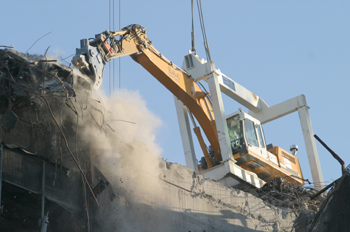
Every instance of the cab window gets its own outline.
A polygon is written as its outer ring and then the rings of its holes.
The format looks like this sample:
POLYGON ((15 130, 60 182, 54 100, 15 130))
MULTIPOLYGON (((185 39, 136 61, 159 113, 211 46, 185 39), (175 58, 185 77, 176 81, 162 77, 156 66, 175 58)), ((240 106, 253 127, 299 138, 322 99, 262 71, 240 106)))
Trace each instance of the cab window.
POLYGON ((261 125, 256 125, 256 129, 258 133, 260 147, 265 148, 265 144, 263 138, 261 125))
POLYGON ((229 137, 230 139, 231 147, 232 151, 234 154, 238 152, 244 148, 243 128, 243 124, 241 120, 239 119, 239 115, 237 115, 227 119, 227 124, 229 137))
POLYGON ((254 123, 248 119, 245 119, 246 138, 248 143, 256 147, 259 147, 257 136, 255 128, 254 123))

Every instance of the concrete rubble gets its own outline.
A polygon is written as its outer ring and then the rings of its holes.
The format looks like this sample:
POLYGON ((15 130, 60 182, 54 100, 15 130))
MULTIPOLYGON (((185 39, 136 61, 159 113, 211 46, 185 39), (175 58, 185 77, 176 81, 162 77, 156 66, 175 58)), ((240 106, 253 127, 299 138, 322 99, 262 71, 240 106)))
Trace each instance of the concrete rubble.
MULTIPOLYGON (((295 216, 289 209, 275 207, 271 205, 269 206, 262 200, 244 191, 225 187, 221 184, 204 178, 203 176, 196 174, 191 170, 185 168, 177 164, 169 164, 161 163, 161 168, 163 176, 163 180, 169 185, 168 187, 173 189, 168 197, 168 202, 174 202, 175 207, 185 212, 188 209, 193 212, 211 212, 205 215, 194 215, 188 214, 189 217, 204 224, 209 223, 203 230, 208 231, 290 231, 292 227, 295 216), (174 199, 181 199, 186 198, 181 201, 177 201, 174 199)), ((199 231, 203 228, 197 227, 198 223, 191 223, 191 225, 184 226, 183 229, 190 228, 190 231, 199 231)))
POLYGON ((68 231, 72 228, 80 228, 75 231, 87 231, 86 215, 87 205, 91 198, 87 196, 86 191, 96 196, 106 188, 106 179, 99 171, 91 166, 88 147, 84 141, 76 137, 78 128, 82 126, 77 124, 77 114, 75 109, 74 100, 76 96, 74 85, 89 88, 90 84, 87 79, 74 75, 71 69, 43 56, 25 55, 9 49, 0 50, 0 133, 1 151, 0 155, 2 180, 1 209, 1 216, 0 231, 38 231, 38 228, 46 226, 45 217, 49 211, 49 231, 68 231), (93 170, 93 175, 89 170, 93 170), (82 154, 86 154, 86 158, 82 154))
MULTIPOLYGON (((92 97, 90 79, 75 73, 72 69, 42 56, 25 55, 9 49, 0 50, 0 141, 3 148, 0 153, 2 158, 0 169, 2 174, 2 183, 0 231, 36 231, 44 225, 37 222, 48 214, 47 231, 182 231, 198 232, 255 231, 308 231, 316 214, 318 220, 313 231, 331 231, 322 229, 322 222, 330 223, 329 216, 317 212, 325 198, 321 196, 311 201, 310 196, 314 194, 315 190, 282 184, 283 180, 274 180, 261 189, 235 189, 226 187, 220 183, 207 179, 182 165, 166 162, 155 155, 153 146, 128 133, 133 130, 139 131, 136 117, 133 124, 127 123, 112 125, 108 111, 100 110, 109 104, 92 97)), ((336 210, 342 203, 335 201, 348 192, 349 183, 348 178, 342 182, 347 184, 334 194, 323 209, 336 210)), ((124 106, 114 106, 121 112, 124 106)), ((344 223, 346 215, 342 214, 340 218, 344 223)))

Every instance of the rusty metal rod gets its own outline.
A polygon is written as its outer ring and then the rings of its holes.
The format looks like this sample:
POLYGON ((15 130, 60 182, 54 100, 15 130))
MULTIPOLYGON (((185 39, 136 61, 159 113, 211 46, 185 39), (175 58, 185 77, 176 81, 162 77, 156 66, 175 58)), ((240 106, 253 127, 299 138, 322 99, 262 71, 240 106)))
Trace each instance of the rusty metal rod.
POLYGON ((332 150, 315 134, 314 133, 314 137, 329 151, 336 160, 337 158, 337 161, 341 164, 342 168, 342 173, 344 173, 345 169, 345 164, 343 160, 332 150))
POLYGON ((334 181, 330 184, 325 187, 318 192, 309 198, 312 200, 318 196, 322 193, 326 191, 328 189, 334 185, 338 182, 340 178, 334 181))

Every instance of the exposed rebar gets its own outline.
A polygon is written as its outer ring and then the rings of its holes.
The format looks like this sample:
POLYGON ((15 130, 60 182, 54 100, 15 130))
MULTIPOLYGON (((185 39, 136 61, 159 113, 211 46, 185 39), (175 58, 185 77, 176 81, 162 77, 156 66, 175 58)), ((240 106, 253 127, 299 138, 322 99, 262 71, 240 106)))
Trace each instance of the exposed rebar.
POLYGON ((315 134, 314 133, 314 137, 328 150, 337 161, 341 164, 342 168, 342 173, 344 173, 345 169, 345 162, 331 149, 315 134))

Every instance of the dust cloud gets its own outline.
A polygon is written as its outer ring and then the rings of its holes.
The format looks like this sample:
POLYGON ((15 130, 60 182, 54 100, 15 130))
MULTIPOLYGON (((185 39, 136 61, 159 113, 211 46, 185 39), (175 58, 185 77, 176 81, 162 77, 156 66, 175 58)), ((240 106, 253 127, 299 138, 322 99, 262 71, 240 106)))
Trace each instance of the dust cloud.
MULTIPOLYGON (((84 132, 85 138, 94 149, 94 161, 96 166, 106 176, 112 187, 116 197, 108 207, 100 207, 97 220, 104 231, 148 231, 149 221, 156 216, 159 220, 161 216, 154 207, 158 207, 162 208, 162 203, 159 199, 160 190, 159 167, 159 159, 162 150, 156 142, 156 136, 157 130, 161 124, 161 120, 148 110, 145 102, 137 92, 121 90, 108 97, 102 92, 93 93, 91 103, 87 106, 91 109, 87 109, 84 120, 85 126, 84 132), (152 208, 152 214, 148 209, 152 208)), ((105 199, 99 199, 102 206, 105 199)))

